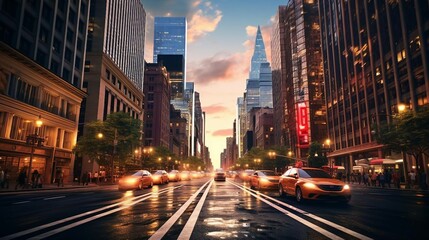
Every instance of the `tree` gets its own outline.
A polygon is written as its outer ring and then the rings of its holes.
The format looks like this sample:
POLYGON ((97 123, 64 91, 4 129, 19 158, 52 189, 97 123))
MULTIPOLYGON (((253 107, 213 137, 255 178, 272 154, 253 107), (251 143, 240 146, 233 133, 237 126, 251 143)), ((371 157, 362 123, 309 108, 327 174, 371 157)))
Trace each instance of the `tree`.
POLYGON ((429 141, 428 143, 429 135, 429 108, 425 108, 416 112, 408 112, 395 116, 392 124, 383 124, 376 127, 375 136, 377 142, 384 144, 387 150, 400 150, 405 153, 414 157, 416 161, 418 170, 420 171, 424 169, 424 164, 422 158, 423 154, 428 155, 429 149, 429 141))
POLYGON ((140 120, 132 118, 129 114, 122 112, 117 112, 108 115, 106 121, 96 121, 88 123, 85 126, 84 135, 80 138, 79 138, 74 150, 77 154, 80 154, 96 161, 99 165, 111 168, 115 165, 119 166, 121 168, 124 166, 126 161, 131 160, 135 149, 141 146, 140 138, 141 128, 142 125, 140 120))
POLYGON ((327 157, 323 155, 325 151, 322 144, 316 141, 311 143, 309 148, 308 165, 310 167, 320 168, 328 163, 328 161, 327 157))

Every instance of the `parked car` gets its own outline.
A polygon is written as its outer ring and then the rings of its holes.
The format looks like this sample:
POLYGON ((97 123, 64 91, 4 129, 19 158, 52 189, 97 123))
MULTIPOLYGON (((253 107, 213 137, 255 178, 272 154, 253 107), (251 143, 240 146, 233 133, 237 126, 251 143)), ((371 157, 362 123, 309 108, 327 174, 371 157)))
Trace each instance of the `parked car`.
POLYGON ((280 196, 285 195, 291 195, 295 197, 297 202, 301 202, 305 199, 336 200, 346 203, 351 199, 351 191, 349 186, 342 181, 333 178, 326 172, 322 169, 305 167, 301 168, 292 168, 288 170, 280 177, 279 184, 279 192, 280 196))
POLYGON ((242 173, 241 171, 240 178, 243 180, 241 181, 247 182, 251 181, 250 180, 251 175, 252 176, 255 171, 256 170, 248 169, 246 171, 245 169, 242 173))
POLYGON ((223 171, 218 171, 216 172, 215 173, 214 180, 217 181, 226 181, 226 173, 223 171))
POLYGON ((182 180, 191 180, 191 175, 189 171, 182 171, 180 174, 182 180))
POLYGON ((260 190, 261 189, 275 189, 277 190, 279 183, 280 176, 276 175, 274 171, 270 170, 256 170, 250 179, 250 186, 251 188, 260 190))
POLYGON ((155 170, 153 171, 152 172, 152 177, 154 184, 158 184, 161 185, 169 182, 168 173, 164 170, 155 170))
POLYGON ((181 177, 179 171, 177 170, 173 170, 169 172, 168 175, 169 181, 181 181, 181 177))
POLYGON ((150 172, 146 170, 135 170, 137 171, 130 172, 121 177, 118 182, 118 189, 120 190, 135 189, 141 189, 145 187, 151 188, 153 186, 153 182, 152 177, 150 172))

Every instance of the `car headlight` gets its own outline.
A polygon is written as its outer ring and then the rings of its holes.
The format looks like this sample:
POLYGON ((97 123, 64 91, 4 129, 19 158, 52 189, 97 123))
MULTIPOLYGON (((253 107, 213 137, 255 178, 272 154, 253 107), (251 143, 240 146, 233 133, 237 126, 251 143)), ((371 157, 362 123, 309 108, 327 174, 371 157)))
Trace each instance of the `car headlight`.
POLYGON ((135 184, 137 181, 138 180, 133 178, 129 178, 125 180, 125 183, 131 185, 135 184))
POLYGON ((346 190, 350 190, 350 186, 347 184, 343 186, 343 189, 346 190))
POLYGON ((303 184, 304 187, 313 189, 317 187, 315 184, 308 182, 303 184))
POLYGON ((268 183, 269 181, 269 180, 265 178, 261 178, 261 182, 268 183))

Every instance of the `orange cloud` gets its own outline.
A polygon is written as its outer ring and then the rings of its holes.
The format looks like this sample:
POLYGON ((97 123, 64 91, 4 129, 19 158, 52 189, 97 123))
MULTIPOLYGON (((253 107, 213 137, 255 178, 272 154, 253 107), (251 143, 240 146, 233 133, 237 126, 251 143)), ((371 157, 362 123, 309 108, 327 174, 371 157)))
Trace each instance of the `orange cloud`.
POLYGON ((204 59, 197 64, 195 63, 189 64, 188 73, 188 78, 197 83, 206 83, 216 81, 228 81, 228 79, 232 79, 237 73, 237 65, 241 62, 237 61, 237 60, 235 55, 231 55, 224 58, 220 58, 214 57, 204 59))
POLYGON ((222 113, 229 112, 230 110, 230 109, 224 106, 216 105, 209 105, 211 106, 203 107, 203 111, 207 113, 205 114, 211 114, 222 113))
MULTIPOLYGON (((218 10, 214 11, 214 15, 213 16, 209 15, 201 9, 199 9, 192 15, 191 19, 188 24, 188 30, 187 35, 188 33, 187 39, 188 43, 189 43, 193 42, 209 33, 209 32, 213 32, 217 27, 222 18, 222 12, 218 10)), ((211 8, 211 5, 207 6, 211 8)))
POLYGON ((217 130, 212 133, 212 136, 218 136, 223 137, 232 136, 233 132, 233 130, 231 129, 219 129, 221 130, 217 130))

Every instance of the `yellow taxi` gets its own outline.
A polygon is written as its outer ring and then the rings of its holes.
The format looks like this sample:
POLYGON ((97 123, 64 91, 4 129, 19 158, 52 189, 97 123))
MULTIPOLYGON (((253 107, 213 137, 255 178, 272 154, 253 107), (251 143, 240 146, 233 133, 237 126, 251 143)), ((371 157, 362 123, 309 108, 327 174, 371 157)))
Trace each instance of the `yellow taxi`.
POLYGON ((270 170, 258 170, 254 172, 254 173, 250 178, 250 187, 253 189, 258 189, 256 190, 265 189, 278 189, 279 177, 274 171, 270 170))
POLYGON ((153 186, 153 182, 152 177, 150 172, 146 170, 135 170, 137 171, 130 172, 126 174, 121 178, 119 180, 118 184, 118 188, 120 191, 124 190, 133 189, 137 189, 141 190, 144 187, 150 188, 153 186))
POLYGON ((350 201, 351 197, 351 193, 350 186, 339 180, 333 178, 326 172, 323 169, 306 167, 294 168, 289 169, 280 177, 279 184, 279 196, 288 195, 294 196, 297 202, 300 202, 306 199, 321 200, 337 200, 346 203, 350 201))

